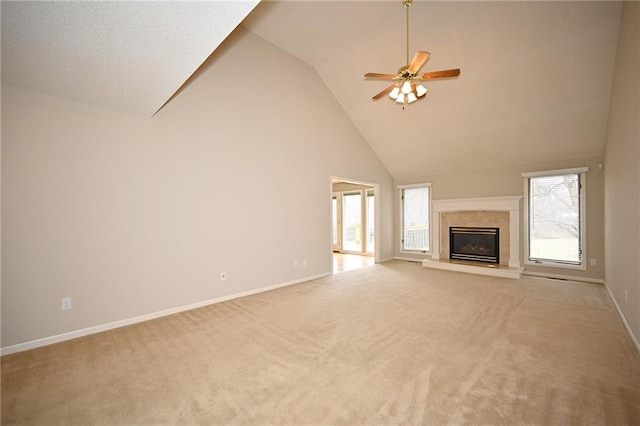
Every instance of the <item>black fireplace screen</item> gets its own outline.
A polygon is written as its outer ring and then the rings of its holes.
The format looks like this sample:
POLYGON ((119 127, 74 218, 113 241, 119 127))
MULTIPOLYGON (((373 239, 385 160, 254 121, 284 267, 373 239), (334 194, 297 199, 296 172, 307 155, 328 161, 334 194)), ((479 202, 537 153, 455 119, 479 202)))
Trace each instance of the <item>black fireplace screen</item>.
POLYGON ((499 264, 499 228, 469 227, 450 227, 450 259, 499 264))

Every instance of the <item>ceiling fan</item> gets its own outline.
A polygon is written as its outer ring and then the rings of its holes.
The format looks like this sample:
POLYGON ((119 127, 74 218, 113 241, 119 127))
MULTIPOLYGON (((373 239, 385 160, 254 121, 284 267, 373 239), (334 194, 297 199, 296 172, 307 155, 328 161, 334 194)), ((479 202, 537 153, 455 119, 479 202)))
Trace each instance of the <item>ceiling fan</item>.
POLYGON ((371 98, 377 100, 388 94, 395 102, 403 105, 412 103, 426 95, 427 89, 420 82, 425 80, 442 78, 457 77, 460 73, 460 69, 452 69, 418 74, 419 71, 429 58, 430 53, 425 51, 417 51, 414 56, 411 62, 409 62, 409 9, 414 0, 402 0, 402 4, 406 10, 406 56, 408 65, 401 67, 396 74, 369 73, 365 74, 366 78, 389 80, 394 80, 394 83, 371 98))

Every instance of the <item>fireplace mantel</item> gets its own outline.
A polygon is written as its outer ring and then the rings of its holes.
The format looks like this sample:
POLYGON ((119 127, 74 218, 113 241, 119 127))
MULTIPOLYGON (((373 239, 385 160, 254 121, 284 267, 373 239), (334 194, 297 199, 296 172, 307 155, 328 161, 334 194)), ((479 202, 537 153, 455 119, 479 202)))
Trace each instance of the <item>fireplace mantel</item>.
POLYGON ((453 270, 514 278, 519 278, 524 268, 520 268, 519 233, 520 202, 523 196, 506 196, 504 197, 494 197, 436 200, 432 200, 432 218, 431 222, 432 242, 431 259, 423 260, 423 266, 428 267, 453 270), (441 214, 448 212, 461 212, 464 211, 500 211, 509 212, 509 225, 510 229, 509 238, 509 251, 508 268, 489 268, 485 266, 476 266, 464 264, 457 264, 452 262, 440 260, 441 222, 441 214))

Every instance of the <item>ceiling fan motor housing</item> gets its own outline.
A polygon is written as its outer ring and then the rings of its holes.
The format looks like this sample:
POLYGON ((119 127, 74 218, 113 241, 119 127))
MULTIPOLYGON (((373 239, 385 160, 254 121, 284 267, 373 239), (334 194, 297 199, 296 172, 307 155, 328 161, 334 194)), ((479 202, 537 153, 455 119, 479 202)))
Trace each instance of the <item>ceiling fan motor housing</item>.
POLYGON ((398 69, 398 78, 401 79, 406 79, 415 77, 416 73, 412 73, 408 70, 409 66, 410 65, 406 65, 398 69))

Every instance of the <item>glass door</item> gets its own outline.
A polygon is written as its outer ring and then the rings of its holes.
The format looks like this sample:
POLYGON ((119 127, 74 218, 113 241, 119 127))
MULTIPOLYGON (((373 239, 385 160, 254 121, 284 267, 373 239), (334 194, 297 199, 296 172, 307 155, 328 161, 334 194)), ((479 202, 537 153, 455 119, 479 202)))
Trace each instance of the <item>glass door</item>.
POLYGON ((342 201, 343 205, 342 238, 342 251, 358 252, 363 253, 362 236, 363 232, 362 223, 362 191, 356 192, 347 192, 343 193, 342 201))
POLYGON ((367 190, 366 193, 366 252, 369 254, 373 254, 375 251, 375 205, 374 190, 367 190))

